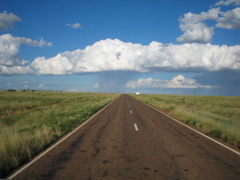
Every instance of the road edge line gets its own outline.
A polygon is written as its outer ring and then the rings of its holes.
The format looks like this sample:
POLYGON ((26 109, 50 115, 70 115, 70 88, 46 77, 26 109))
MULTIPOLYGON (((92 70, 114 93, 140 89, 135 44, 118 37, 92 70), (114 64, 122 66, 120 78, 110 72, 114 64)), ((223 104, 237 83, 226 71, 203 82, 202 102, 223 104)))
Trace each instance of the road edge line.
POLYGON ((240 152, 237 151, 223 144, 218 141, 217 141, 214 139, 193 128, 174 118, 154 107, 144 102, 137 99, 136 100, 140 102, 141 102, 146 105, 155 110, 168 117, 178 123, 186 127, 199 134, 212 141, 225 148, 236 154, 240 156, 240 152))
POLYGON ((35 157, 29 162, 21 167, 17 170, 13 174, 8 176, 7 179, 11 179, 15 178, 15 177, 26 169, 34 163, 39 159, 50 151, 69 137, 77 131, 91 120, 99 114, 114 102, 118 99, 119 99, 121 95, 120 95, 111 102, 94 114, 88 119, 80 125, 67 134, 61 138, 60 139, 45 150, 35 157))

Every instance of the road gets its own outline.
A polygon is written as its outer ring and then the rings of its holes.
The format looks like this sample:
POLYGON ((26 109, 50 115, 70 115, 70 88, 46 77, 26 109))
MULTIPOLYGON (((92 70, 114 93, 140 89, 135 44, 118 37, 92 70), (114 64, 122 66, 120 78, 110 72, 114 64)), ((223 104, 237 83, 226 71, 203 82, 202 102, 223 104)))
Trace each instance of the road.
POLYGON ((240 179, 240 156, 217 144, 187 128, 175 122, 171 119, 128 95, 121 95, 121 96, 69 137, 12 179, 52 179, 56 180, 67 179, 89 180, 108 179, 158 179, 185 179, 214 179, 221 180, 240 179))

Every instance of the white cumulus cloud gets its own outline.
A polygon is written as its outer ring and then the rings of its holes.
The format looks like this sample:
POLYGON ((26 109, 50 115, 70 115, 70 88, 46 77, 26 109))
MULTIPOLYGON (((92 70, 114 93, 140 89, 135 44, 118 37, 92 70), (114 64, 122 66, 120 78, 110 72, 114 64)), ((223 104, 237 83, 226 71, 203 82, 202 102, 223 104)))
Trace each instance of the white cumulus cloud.
POLYGON ((191 42, 206 43, 210 42, 214 33, 214 29, 213 27, 209 27, 205 24, 200 22, 199 23, 193 24, 181 24, 180 27, 184 34, 177 38, 177 41, 182 42, 191 42))
POLYGON ((109 71, 116 71, 120 70, 129 71, 147 72, 152 71, 199 71, 203 70, 212 71, 216 71, 224 69, 240 70, 240 45, 232 46, 228 46, 224 45, 222 46, 207 44, 198 44, 194 43, 188 44, 188 43, 179 45, 175 44, 163 44, 159 42, 152 42, 148 45, 135 44, 131 43, 127 43, 117 39, 105 39, 97 42, 90 46, 88 46, 84 49, 79 49, 72 51, 67 51, 50 58, 40 57, 37 58, 31 63, 31 67, 35 69, 38 74, 53 74, 58 75, 109 71))
MULTIPOLYGON (((180 24, 180 28, 183 33, 180 37, 177 38, 177 41, 187 43, 207 43, 211 42, 211 40, 214 34, 214 29, 216 28, 233 29, 240 29, 240 8, 238 7, 230 10, 224 11, 221 10, 221 7, 216 7, 218 8, 212 8, 207 11, 204 11, 199 14, 196 14, 191 12, 185 13, 182 18, 181 16, 179 19, 180 24), (206 21, 208 21, 211 20, 213 24, 211 26, 206 23, 206 21)), ((240 5, 240 0, 229 0, 225 1, 220 1, 215 4, 215 6, 224 6, 228 6, 232 4, 238 6, 240 5)))
POLYGON ((23 74, 21 75, 28 74, 32 74, 33 72, 33 70, 28 66, 14 66, 10 67, 8 66, 0 65, 0 74, 6 75, 19 74, 23 74))
POLYGON ((167 82, 159 79, 154 79, 150 77, 145 79, 143 78, 141 78, 135 81, 131 80, 125 85, 127 86, 125 87, 134 89, 143 88, 158 88, 163 86, 163 84, 167 84, 165 83, 167 82))
POLYGON ((240 29, 240 8, 236 8, 231 10, 230 10, 226 12, 221 12, 221 17, 218 18, 216 26, 217 27, 228 29, 240 29))
POLYGON ((226 0, 224 1, 222 0, 218 2, 214 5, 217 6, 227 6, 232 4, 235 5, 240 6, 240 0, 226 0))
POLYGON ((7 11, 3 11, 5 12, 0 13, 0 31, 4 31, 12 28, 14 23, 16 22, 20 22, 21 20, 21 18, 16 15, 12 13, 7 13, 7 11))
POLYGON ((81 24, 80 23, 68 24, 70 23, 66 24, 68 26, 72 28, 77 29, 82 28, 81 24))
POLYGON ((24 44, 32 46, 42 47, 47 46, 51 46, 52 44, 48 42, 43 39, 40 39, 40 41, 38 41, 23 37, 15 37, 9 34, 5 34, 0 36, 0 74, 26 74, 32 72, 31 68, 29 67, 23 66, 29 62, 19 56, 19 50, 21 45, 24 44))
POLYGON ((47 42, 46 41, 42 39, 39 41, 38 41, 23 37, 15 37, 9 34, 5 34, 0 36, 0 65, 22 65, 26 63, 26 61, 22 59, 22 58, 18 56, 19 49, 22 44, 26 44, 26 45, 42 47, 47 46, 51 46, 51 43, 47 42))
POLYGON ((69 74, 91 72, 96 72, 112 70, 133 70, 140 71, 144 70, 138 65, 145 61, 143 53, 147 52, 146 51, 146 47, 140 44, 126 43, 121 41, 117 39, 114 40, 110 39, 106 39, 97 42, 90 46, 87 46, 84 50, 79 49, 72 51, 67 51, 63 53, 59 54, 54 57, 47 59, 43 57, 36 58, 31 65, 34 68, 41 74, 69 74), (121 61, 119 56, 119 52, 121 52, 121 61))
POLYGON ((204 88, 214 88, 214 86, 208 85, 202 85, 196 82, 196 80, 192 79, 188 79, 183 76, 183 75, 179 75, 170 80, 165 80, 149 78, 144 79, 144 78, 139 79, 135 81, 130 80, 126 85, 127 88, 133 89, 137 89, 154 88, 199 88, 197 87, 204 88))
POLYGON ((214 33, 214 28, 212 27, 207 26, 204 22, 204 21, 209 20, 217 20, 220 10, 220 8, 213 8, 206 12, 201 12, 200 14, 196 14, 189 12, 190 13, 185 13, 184 16, 179 19, 180 23, 180 28, 183 33, 178 39, 177 37, 177 41, 184 42, 196 42, 205 43, 210 42, 214 33))

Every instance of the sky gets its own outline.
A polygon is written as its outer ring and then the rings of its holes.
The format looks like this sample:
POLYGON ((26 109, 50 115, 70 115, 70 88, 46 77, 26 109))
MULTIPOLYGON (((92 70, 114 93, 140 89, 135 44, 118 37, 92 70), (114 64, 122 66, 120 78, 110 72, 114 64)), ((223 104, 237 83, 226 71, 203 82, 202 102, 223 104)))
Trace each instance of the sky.
POLYGON ((203 0, 199 1, 193 0, 67 0, 0 0, 0 89, 18 89, 51 90, 77 92, 109 92, 132 93, 138 92, 143 93, 166 94, 240 96, 240 0, 203 0))

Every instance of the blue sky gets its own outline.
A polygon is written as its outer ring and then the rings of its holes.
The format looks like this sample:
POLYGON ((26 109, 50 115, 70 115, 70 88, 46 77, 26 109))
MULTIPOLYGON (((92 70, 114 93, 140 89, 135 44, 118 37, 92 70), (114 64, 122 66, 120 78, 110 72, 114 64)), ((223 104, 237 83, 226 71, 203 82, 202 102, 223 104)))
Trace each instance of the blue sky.
POLYGON ((200 1, 190 0, 181 1, 177 0, 166 1, 156 0, 72 0, 65 1, 61 0, 27 0, 23 1, 15 0, 0 0, 0 89, 29 89, 77 91, 112 92, 131 92, 177 94, 191 94, 195 91, 202 95, 240 95, 240 44, 240 0, 204 0, 200 1))

